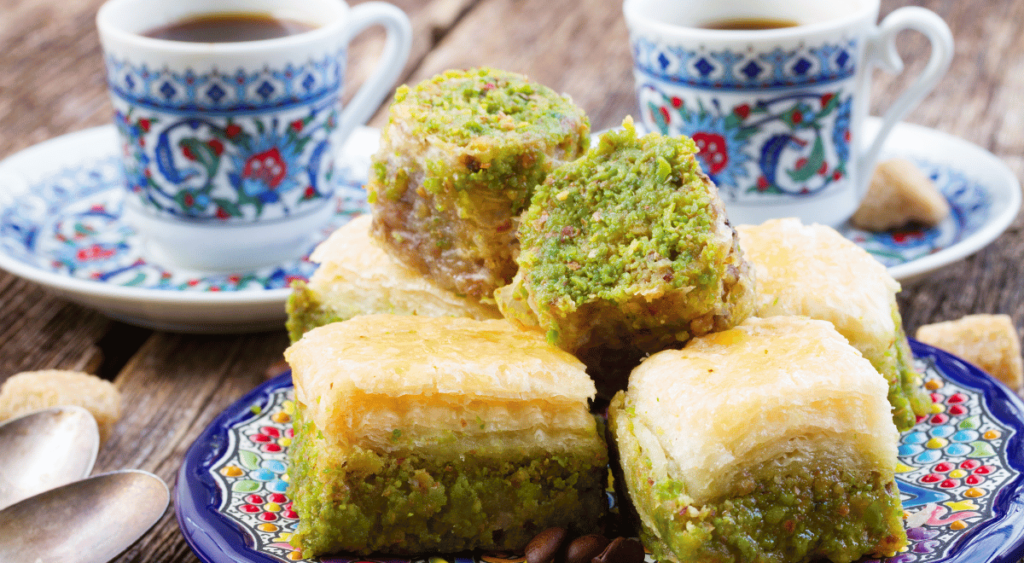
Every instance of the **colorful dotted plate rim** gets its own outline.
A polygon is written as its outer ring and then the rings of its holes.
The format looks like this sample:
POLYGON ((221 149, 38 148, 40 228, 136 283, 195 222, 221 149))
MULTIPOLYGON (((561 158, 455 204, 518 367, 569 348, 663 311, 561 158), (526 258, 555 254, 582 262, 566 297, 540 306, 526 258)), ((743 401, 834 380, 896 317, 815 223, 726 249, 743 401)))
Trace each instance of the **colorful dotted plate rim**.
MULTIPOLYGON (((901 436, 900 470, 906 472, 899 481, 907 508, 909 534, 913 540, 909 550, 888 559, 887 563, 931 562, 950 563, 1014 563, 1024 554, 1024 402, 981 370, 941 350, 910 340, 916 359, 931 377, 935 413, 901 436), (923 443, 925 435, 946 436, 932 431, 964 408, 980 408, 981 425, 965 425, 966 419, 957 427, 996 436, 997 452, 987 454, 990 473, 983 473, 990 489, 976 494, 993 493, 982 506, 959 507, 972 504, 969 492, 961 502, 940 502, 957 496, 941 498, 943 484, 929 479, 945 469, 943 479, 954 476, 953 467, 978 468, 967 455, 959 465, 932 456, 916 468, 904 466, 902 461, 936 452, 946 452, 939 437, 923 443), (932 485, 905 487, 910 476, 914 482, 932 485), (934 495, 927 505, 921 497, 934 495)), ((290 372, 257 387, 218 415, 191 446, 178 473, 175 511, 182 533, 195 554, 205 563, 280 563, 289 559, 256 547, 254 532, 228 513, 233 502, 225 502, 225 488, 215 470, 223 468, 234 447, 239 429, 271 415, 267 409, 280 408, 280 395, 291 390, 290 372)), ((329 557, 330 562, 351 563, 362 561, 407 562, 411 560, 340 557, 329 557)), ((421 561, 471 563, 477 559, 463 556, 447 558, 426 556, 421 561)), ((954 446, 960 445, 953 436, 947 436, 954 446)), ((482 556, 485 561, 505 560, 482 556)))

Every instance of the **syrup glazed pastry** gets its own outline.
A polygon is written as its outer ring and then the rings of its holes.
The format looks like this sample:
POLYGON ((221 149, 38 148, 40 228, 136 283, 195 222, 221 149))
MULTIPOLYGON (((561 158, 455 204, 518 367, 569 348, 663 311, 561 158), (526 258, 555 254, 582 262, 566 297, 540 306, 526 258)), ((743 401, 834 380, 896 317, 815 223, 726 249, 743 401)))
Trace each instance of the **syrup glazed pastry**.
POLYGON ((820 225, 803 226, 798 219, 770 220, 759 226, 739 226, 740 241, 747 257, 756 269, 757 287, 757 316, 802 315, 831 322, 842 335, 867 358, 888 383, 893 422, 901 430, 910 429, 916 422, 916 416, 929 413, 930 403, 922 385, 922 376, 916 371, 895 296, 901 287, 887 272, 884 266, 859 247, 829 227, 820 225))
POLYGON ((390 254, 428 277, 442 288, 474 298, 491 297, 495 289, 509 282, 515 273, 516 232, 519 216, 529 203, 534 188, 554 168, 583 154, 589 143, 589 119, 571 100, 518 74, 486 68, 463 71, 450 70, 410 88, 399 87, 373 163, 367 189, 374 216, 373 233, 390 254))
POLYGON ((297 341, 305 332, 328 323, 346 320, 358 315, 379 314, 467 317, 480 320, 502 318, 496 306, 443 289, 414 270, 391 258, 369 234, 371 216, 365 215, 356 218, 336 231, 315 249, 309 258, 320 265, 307 283, 295 282, 287 304, 288 319, 286 323, 292 342, 297 341))
POLYGON ((1019 391, 1024 383, 1024 367, 1022 363, 1020 340, 1012 319, 1007 315, 976 314, 968 315, 956 320, 920 326, 915 335, 918 340, 948 351, 969 362, 978 366, 1015 391, 1019 391))
POLYGON ((587 406, 596 389, 578 359, 546 343, 540 335, 524 333, 504 321, 380 315, 359 317, 313 329, 285 352, 293 371, 296 399, 295 437, 289 453, 292 504, 301 519, 292 542, 306 557, 333 552, 409 554, 484 549, 521 551, 539 530, 557 526, 582 534, 593 532, 606 507, 607 449, 587 406))
POLYGON ((652 134, 638 137, 630 117, 620 130, 607 131, 587 155, 554 171, 537 189, 530 206, 521 219, 519 269, 513 283, 495 294, 502 315, 523 327, 546 332, 549 341, 579 357, 597 378, 614 359, 628 364, 625 374, 644 356, 710 332, 724 330, 742 321, 752 312, 754 303, 752 269, 742 257, 735 232, 729 225, 716 187, 705 177, 693 155, 698 151, 692 140, 652 134))
POLYGON ((801 317, 775 317, 766 319, 750 318, 734 329, 693 339, 681 350, 667 350, 651 356, 631 373, 628 390, 617 394, 609 408, 609 429, 622 467, 616 484, 624 483, 641 524, 641 539, 658 561, 719 563, 747 561, 797 563, 825 557, 837 563, 848 563, 868 554, 890 555, 906 544, 900 497, 894 479, 899 435, 889 415, 886 384, 869 362, 828 323, 801 317))

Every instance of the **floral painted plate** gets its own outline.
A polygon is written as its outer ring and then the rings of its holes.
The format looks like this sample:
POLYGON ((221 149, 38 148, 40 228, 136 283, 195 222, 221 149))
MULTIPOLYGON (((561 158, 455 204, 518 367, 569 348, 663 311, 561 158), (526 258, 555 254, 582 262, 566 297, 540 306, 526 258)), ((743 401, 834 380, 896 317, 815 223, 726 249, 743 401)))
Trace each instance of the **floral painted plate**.
POLYGON ((304 253, 293 260, 258 270, 214 274, 187 270, 149 260, 135 231, 122 220, 123 172, 116 150, 119 146, 113 126, 103 126, 63 136, 21 151, 0 163, 0 268, 52 289, 68 299, 99 310, 116 319, 151 328, 189 332, 233 332, 282 328, 290 281, 309 278, 316 266, 305 258, 316 245, 353 216, 366 211, 365 193, 361 189, 369 167, 369 158, 378 143, 379 131, 365 127, 355 131, 342 149, 337 165, 340 195, 335 216, 328 226, 311 234, 304 253))
MULTIPOLYGON (((939 350, 912 340, 912 346, 932 399, 932 413, 901 436, 897 478, 903 501, 910 545, 885 563, 1015 563, 1024 552, 1024 402, 978 369, 939 350)), ((178 475, 175 506, 180 529, 196 555, 205 563, 284 563, 304 560, 287 542, 298 521, 288 496, 287 453, 292 438, 290 422, 295 410, 289 373, 263 384, 236 402, 213 421, 189 449, 178 475)), ((478 553, 415 558, 330 556, 317 559, 323 563, 501 563, 526 561, 519 555, 478 553)))

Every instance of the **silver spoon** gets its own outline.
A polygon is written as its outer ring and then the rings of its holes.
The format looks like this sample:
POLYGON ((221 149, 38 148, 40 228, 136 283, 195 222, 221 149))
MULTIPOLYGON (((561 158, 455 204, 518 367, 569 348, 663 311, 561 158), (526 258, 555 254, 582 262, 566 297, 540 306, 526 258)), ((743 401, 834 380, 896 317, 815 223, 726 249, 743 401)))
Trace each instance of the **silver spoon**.
POLYGON ((56 407, 27 414, 0 424, 0 484, 0 509, 42 492, 86 477, 92 470, 99 447, 99 435, 96 421, 88 411, 79 407, 56 407))
POLYGON ((153 474, 136 470, 126 470, 99 475, 39 494, 0 511, 0 530, 6 531, 0 538, 0 561, 24 561, 34 563, 107 563, 130 547, 162 517, 169 503, 169 492, 165 483, 153 474))

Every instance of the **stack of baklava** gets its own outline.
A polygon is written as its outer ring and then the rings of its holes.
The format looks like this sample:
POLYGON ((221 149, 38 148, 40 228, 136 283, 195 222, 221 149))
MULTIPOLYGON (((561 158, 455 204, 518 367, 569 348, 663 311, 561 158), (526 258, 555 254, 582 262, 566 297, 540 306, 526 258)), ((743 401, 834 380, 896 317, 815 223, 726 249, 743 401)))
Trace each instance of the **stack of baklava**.
POLYGON ((830 229, 786 220, 734 231, 716 188, 699 168, 691 139, 638 134, 630 119, 590 143, 588 118, 569 99, 513 73, 484 68, 449 72, 397 92, 367 188, 374 216, 354 221, 326 241, 312 256, 322 265, 308 284, 297 284, 288 306, 293 344, 287 353, 296 389, 295 441, 290 451, 291 494, 301 522, 293 542, 306 556, 334 552, 413 554, 481 549, 522 550, 536 532, 557 525, 578 534, 594 532, 606 510, 604 494, 609 459, 623 504, 632 508, 644 545, 661 561, 807 561, 822 557, 845 563, 869 554, 890 555, 906 543, 894 473, 898 431, 911 427, 926 405, 893 296, 899 287, 871 257, 830 229), (597 391, 593 378, 610 394, 607 430, 589 412, 597 391))

